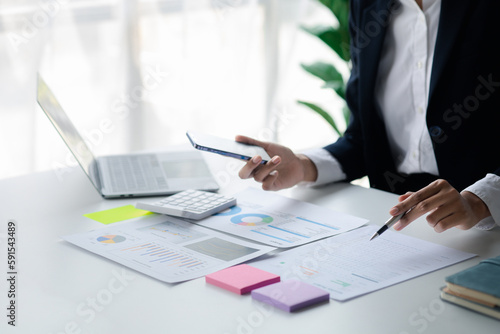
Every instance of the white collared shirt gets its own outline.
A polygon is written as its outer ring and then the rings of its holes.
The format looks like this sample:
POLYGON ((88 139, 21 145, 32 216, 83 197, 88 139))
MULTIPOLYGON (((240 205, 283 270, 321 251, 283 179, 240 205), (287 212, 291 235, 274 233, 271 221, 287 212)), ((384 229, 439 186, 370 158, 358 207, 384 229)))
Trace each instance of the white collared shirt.
MULTIPOLYGON (((380 108, 387 132, 390 147, 398 172, 407 174, 422 173, 439 174, 433 148, 426 124, 426 114, 433 58, 441 8, 441 0, 423 0, 423 6, 421 10, 415 0, 400 0, 401 7, 391 16, 383 46, 375 89, 375 100, 380 108)), ((466 189, 481 198, 490 209, 493 217, 481 221, 476 227, 487 229, 493 227, 496 221, 500 226, 500 176, 490 174, 466 189)), ((318 180, 311 185, 319 185, 342 180, 346 178, 337 160, 322 148, 304 152, 315 164, 318 170, 318 180)))
POLYGON ((388 25, 378 69, 378 74, 375 89, 375 99, 381 110, 385 125, 393 159, 396 165, 398 172, 408 174, 425 172, 435 175, 439 174, 430 136, 426 124, 426 113, 432 66, 440 13, 441 0, 423 0, 423 11, 418 6, 415 0, 400 0, 401 7, 391 17, 388 25))

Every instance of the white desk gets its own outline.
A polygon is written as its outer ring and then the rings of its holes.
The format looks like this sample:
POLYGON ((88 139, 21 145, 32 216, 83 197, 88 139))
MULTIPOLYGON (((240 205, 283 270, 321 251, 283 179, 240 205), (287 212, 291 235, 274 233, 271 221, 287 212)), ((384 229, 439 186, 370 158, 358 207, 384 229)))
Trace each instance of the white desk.
MULTIPOLYGON (((74 167, 60 183, 52 171, 34 174, 0 181, 0 222, 5 225, 9 218, 18 221, 18 297, 17 328, 6 326, 5 308, 7 300, 4 278, 6 272, 5 245, 0 246, 2 277, 0 288, 0 305, 3 310, 0 322, 0 333, 134 333, 216 334, 251 333, 397 333, 498 333, 500 322, 444 302, 439 299, 439 290, 446 276, 477 263, 481 258, 500 255, 500 228, 489 232, 452 230, 438 235, 421 219, 402 232, 414 236, 468 252, 478 253, 479 257, 344 303, 334 301, 291 314, 268 307, 263 307, 249 296, 240 296, 206 284, 203 278, 175 285, 163 283, 71 245, 61 240, 58 236, 99 228, 104 226, 81 215, 133 203, 134 199, 116 200, 104 200, 95 191, 80 169, 74 167), (125 278, 116 279, 125 272, 125 278)), ((298 188, 282 192, 292 197, 362 217, 380 225, 386 220, 388 209, 397 201, 397 195, 345 184, 339 184, 318 189, 298 188)), ((250 185, 257 186, 253 181, 241 181, 234 176, 234 167, 223 183, 231 185, 223 188, 222 192, 231 193, 250 185)))

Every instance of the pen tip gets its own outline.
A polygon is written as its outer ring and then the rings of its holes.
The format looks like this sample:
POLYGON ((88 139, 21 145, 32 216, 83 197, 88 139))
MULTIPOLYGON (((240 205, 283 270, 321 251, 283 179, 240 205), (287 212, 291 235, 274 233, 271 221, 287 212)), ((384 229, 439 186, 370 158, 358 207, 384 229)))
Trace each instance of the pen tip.
POLYGON ((376 233, 370 238, 369 242, 370 241, 374 239, 380 235, 377 233, 376 233))

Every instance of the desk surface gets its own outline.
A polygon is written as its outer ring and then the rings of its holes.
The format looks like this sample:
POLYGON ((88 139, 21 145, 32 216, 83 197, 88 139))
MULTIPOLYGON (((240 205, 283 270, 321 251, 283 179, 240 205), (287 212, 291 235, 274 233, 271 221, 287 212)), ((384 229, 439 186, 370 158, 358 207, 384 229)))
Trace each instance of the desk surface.
MULTIPOLYGON (((440 234, 435 233, 422 218, 400 233, 403 233, 457 249, 479 254, 476 258, 452 266, 343 303, 334 301, 291 314, 263 306, 248 296, 240 296, 209 285, 201 278, 179 284, 166 284, 66 243, 58 236, 86 231, 105 226, 84 217, 83 214, 134 203, 135 199, 103 200, 78 167, 66 170, 61 181, 53 171, 44 172, 0 181, 0 223, 5 225, 9 218, 18 221, 18 295, 17 328, 6 326, 6 317, 2 315, 0 322, 0 333, 194 333, 198 334, 269 333, 431 333, 498 333, 500 322, 441 301, 438 295, 446 276, 476 264, 480 259, 500 255, 500 229, 485 232, 476 230, 462 231, 456 229, 440 234)), ((372 223, 380 225, 386 220, 388 210, 397 200, 396 195, 348 184, 338 184, 320 188, 299 188, 283 191, 284 195, 369 219, 372 223)), ((259 186, 252 181, 240 181, 235 174, 239 164, 214 172, 224 188, 220 192, 233 193, 248 186, 259 186)), ((3 278, 0 287, 0 305, 7 305, 7 289, 3 278)), ((6 250, 2 244, 0 255, 2 272, 6 275, 6 250)))

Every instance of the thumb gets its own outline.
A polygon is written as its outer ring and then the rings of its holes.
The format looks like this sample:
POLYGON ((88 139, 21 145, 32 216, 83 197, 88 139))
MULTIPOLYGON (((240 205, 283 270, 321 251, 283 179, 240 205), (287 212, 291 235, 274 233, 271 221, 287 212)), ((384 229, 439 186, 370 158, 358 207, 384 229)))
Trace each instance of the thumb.
POLYGON ((246 144, 254 145, 262 147, 265 149, 269 144, 269 143, 264 142, 254 139, 253 138, 241 135, 237 135, 235 138, 235 141, 246 144))

